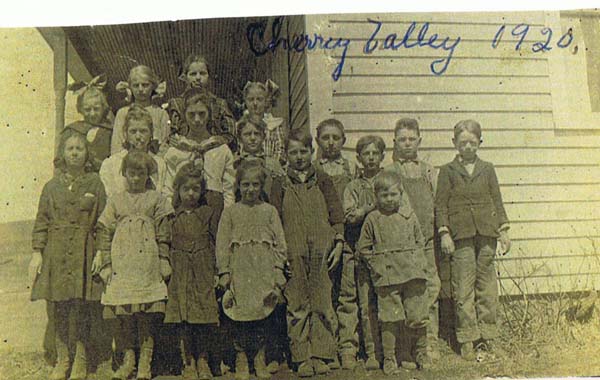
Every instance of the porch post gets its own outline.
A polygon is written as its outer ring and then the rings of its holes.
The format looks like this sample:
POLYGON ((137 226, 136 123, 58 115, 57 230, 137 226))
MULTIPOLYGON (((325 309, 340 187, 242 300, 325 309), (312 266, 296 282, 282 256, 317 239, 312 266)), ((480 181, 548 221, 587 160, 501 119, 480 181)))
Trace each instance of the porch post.
POLYGON ((61 133, 65 125, 66 94, 68 77, 67 68, 67 48, 68 48, 66 36, 63 30, 59 28, 55 28, 53 31, 55 42, 53 48, 54 74, 53 83, 54 85, 55 101, 55 156, 56 156, 61 133))

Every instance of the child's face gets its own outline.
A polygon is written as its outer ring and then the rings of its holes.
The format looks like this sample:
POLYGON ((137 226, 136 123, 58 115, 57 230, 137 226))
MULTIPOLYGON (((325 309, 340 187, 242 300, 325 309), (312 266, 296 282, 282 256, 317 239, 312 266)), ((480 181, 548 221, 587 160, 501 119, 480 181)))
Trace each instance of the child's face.
POLYGON ((364 169, 369 170, 378 170, 384 157, 384 155, 373 142, 362 149, 359 155, 357 155, 357 159, 364 169))
POLYGON ((246 204, 255 204, 259 201, 259 197, 263 186, 258 173, 254 171, 250 171, 243 175, 239 183, 239 188, 241 196, 241 201, 246 204))
POLYGON ((139 120, 131 120, 127 129, 126 135, 126 139, 132 149, 143 151, 147 151, 147 149, 152 137, 151 129, 146 122, 139 120))
POLYGON ((473 161, 475 158, 477 150, 481 142, 477 135, 467 131, 464 131, 459 134, 457 138, 453 139, 454 146, 458 151, 460 156, 466 161, 473 161))
POLYGON ((299 171, 303 171, 308 169, 311 166, 312 148, 305 146, 302 142, 294 140, 289 140, 288 145, 287 154, 289 165, 292 168, 299 171))
POLYGON ((190 178, 184 183, 180 186, 179 191, 179 196, 181 200, 181 205, 185 208, 193 208, 198 205, 202 190, 202 184, 200 179, 190 178))
POLYGON ((266 110, 267 104, 267 93, 260 88, 256 87, 251 87, 248 92, 244 101, 249 113, 253 115, 260 115, 261 119, 266 110))
POLYGON ((262 150, 262 146, 265 136, 263 131, 253 124, 248 123, 242 130, 240 134, 240 140, 242 144, 244 151, 248 153, 255 154, 262 150))
POLYGON ((338 127, 331 125, 325 125, 322 129, 320 134, 317 140, 318 146, 322 149, 324 158, 336 158, 340 156, 342 148, 345 142, 345 138, 342 132, 338 127))
POLYGON ((142 168, 128 167, 125 171, 125 175, 127 182, 129 191, 135 193, 140 193, 146 191, 146 185, 148 178, 148 173, 146 169, 142 168))
POLYGON ((208 109, 206 105, 202 103, 196 103, 188 106, 185 113, 185 118, 188 125, 192 128, 196 129, 205 128, 207 125, 209 117, 209 113, 208 109))
POLYGON ((408 129, 404 128, 399 130, 395 136, 394 143, 395 150, 397 155, 402 159, 412 159, 417 157, 418 149, 421 142, 421 138, 415 130, 408 129))
POLYGON ((194 62, 189 65, 185 78, 185 79, 189 85, 193 88, 205 87, 208 83, 209 75, 208 70, 204 62, 194 62))
POLYGON ((104 104, 99 96, 87 96, 84 93, 81 107, 81 111, 85 121, 91 124, 96 125, 100 124, 105 115, 106 111, 104 104))
POLYGON ((87 153, 86 147, 84 141, 80 137, 72 136, 65 141, 63 154, 66 165, 69 168, 82 168, 85 164, 87 153))
POLYGON ((376 195, 378 206, 380 210, 387 212, 395 212, 399 209, 402 197, 402 192, 399 184, 395 184, 385 189, 380 190, 376 195))
POLYGON ((141 102, 149 101, 155 86, 146 76, 137 74, 139 75, 134 75, 131 79, 130 86, 131 90, 136 101, 141 102))

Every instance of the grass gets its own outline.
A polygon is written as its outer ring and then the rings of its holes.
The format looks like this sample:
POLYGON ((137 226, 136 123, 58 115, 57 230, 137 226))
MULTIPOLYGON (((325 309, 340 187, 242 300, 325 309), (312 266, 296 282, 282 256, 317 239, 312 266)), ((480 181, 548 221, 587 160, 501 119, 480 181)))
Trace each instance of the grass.
MULTIPOLYGON (((470 363, 463 360, 452 351, 448 345, 441 345, 441 358, 430 371, 408 371, 395 378, 427 380, 440 379, 479 379, 487 377, 535 377, 600 375, 600 298, 596 292, 569 293, 559 292, 554 294, 531 297, 524 293, 515 298, 502 297, 498 312, 501 335, 499 340, 509 359, 493 363, 470 363)), ((0 249, 4 260, 0 264, 0 302, 3 308, 0 314, 0 333, 3 340, 0 344, 0 380, 33 380, 46 379, 50 370, 44 359, 39 340, 43 323, 43 305, 36 303, 34 308, 29 301, 25 277, 28 256, 13 250, 0 249), (22 344, 9 344, 18 337, 22 337, 22 344)), ((386 379, 381 371, 367 372, 360 368, 353 372, 339 371, 321 377, 321 379, 344 380, 353 378, 386 379)), ((110 365, 106 363, 98 368, 96 380, 110 379, 110 365)), ((295 374, 283 369, 273 379, 295 379, 295 374)), ((225 380, 234 378, 230 374, 221 378, 225 380)), ((179 377, 162 377, 159 379, 175 379, 179 377)))

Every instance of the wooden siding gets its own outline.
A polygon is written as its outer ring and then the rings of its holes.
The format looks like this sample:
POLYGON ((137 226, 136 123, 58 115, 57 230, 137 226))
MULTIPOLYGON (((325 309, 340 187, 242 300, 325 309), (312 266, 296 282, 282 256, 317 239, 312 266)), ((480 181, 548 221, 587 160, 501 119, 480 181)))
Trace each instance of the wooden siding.
MULTIPOLYGON (((353 159, 355 144, 362 135, 373 133, 381 135, 388 145, 386 163, 391 161, 394 122, 401 117, 414 117, 420 122, 423 138, 421 156, 437 166, 449 161, 456 155, 451 143, 453 125, 461 119, 473 118, 482 124, 484 142, 480 150, 480 157, 495 164, 511 226, 511 234, 514 244, 511 254, 497 259, 501 294, 538 293, 600 288, 600 168, 600 133, 596 131, 563 131, 555 125, 552 84, 551 53, 533 54, 528 48, 517 54, 514 49, 515 41, 508 29, 497 49, 490 48, 490 40, 503 23, 509 28, 523 22, 531 24, 531 31, 524 44, 536 42, 534 37, 547 22, 548 14, 534 13, 340 15, 307 16, 308 31, 351 39, 342 77, 336 82, 331 80, 329 66, 309 67, 309 99, 311 104, 317 101, 322 105, 311 108, 311 127, 326 117, 335 117, 343 122, 347 131, 345 154, 353 159), (432 60, 446 56, 445 52, 424 48, 389 50, 377 50, 367 56, 361 49, 374 28, 366 18, 382 21, 380 45, 387 34, 395 31, 401 39, 410 22, 430 22, 429 35, 434 33, 454 39, 460 35, 462 40, 447 71, 441 76, 432 75, 429 66, 432 60), (320 113, 313 117, 313 108, 320 113), (322 84, 326 74, 329 82, 322 84)), ((308 54, 310 63, 323 64, 324 60, 315 56, 325 55, 321 51, 308 54)), ((326 52, 333 61, 339 62, 341 49, 326 52)))

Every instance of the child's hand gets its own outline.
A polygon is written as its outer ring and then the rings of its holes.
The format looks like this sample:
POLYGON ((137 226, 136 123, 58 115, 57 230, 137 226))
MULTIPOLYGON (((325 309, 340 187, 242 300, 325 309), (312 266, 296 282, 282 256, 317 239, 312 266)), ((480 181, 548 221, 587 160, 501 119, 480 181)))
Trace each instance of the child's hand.
POLYGON ((219 276, 218 285, 217 285, 219 289, 225 290, 229 288, 231 280, 230 275, 229 273, 224 273, 219 276))
POLYGON ((503 256, 509 252, 511 245, 511 243, 507 230, 502 230, 498 239, 500 246, 499 254, 503 256))
POLYGON ((91 268, 92 275, 97 275, 99 274, 102 267, 102 251, 98 250, 93 260, 91 268))
POLYGON ((99 275, 106 287, 110 284, 112 276, 112 266, 113 265, 109 264, 105 266, 100 270, 99 275))
POLYGON ((34 284, 33 283, 39 274, 41 274, 42 265, 43 261, 42 256, 40 251, 34 251, 33 250, 31 259, 29 265, 28 272, 29 280, 30 284, 34 284))
POLYGON ((159 263, 160 269, 160 273, 162 277, 165 282, 168 281, 171 276, 172 272, 172 270, 171 266, 169 262, 166 258, 160 258, 159 263))
POLYGON ((451 255, 455 250, 455 246, 453 241, 449 233, 444 233, 441 237, 441 248, 443 253, 447 255, 451 255))
POLYGON ((339 241, 338 241, 333 249, 329 254, 327 259, 328 263, 328 270, 330 271, 334 269, 338 264, 340 261, 342 253, 343 243, 339 241))

